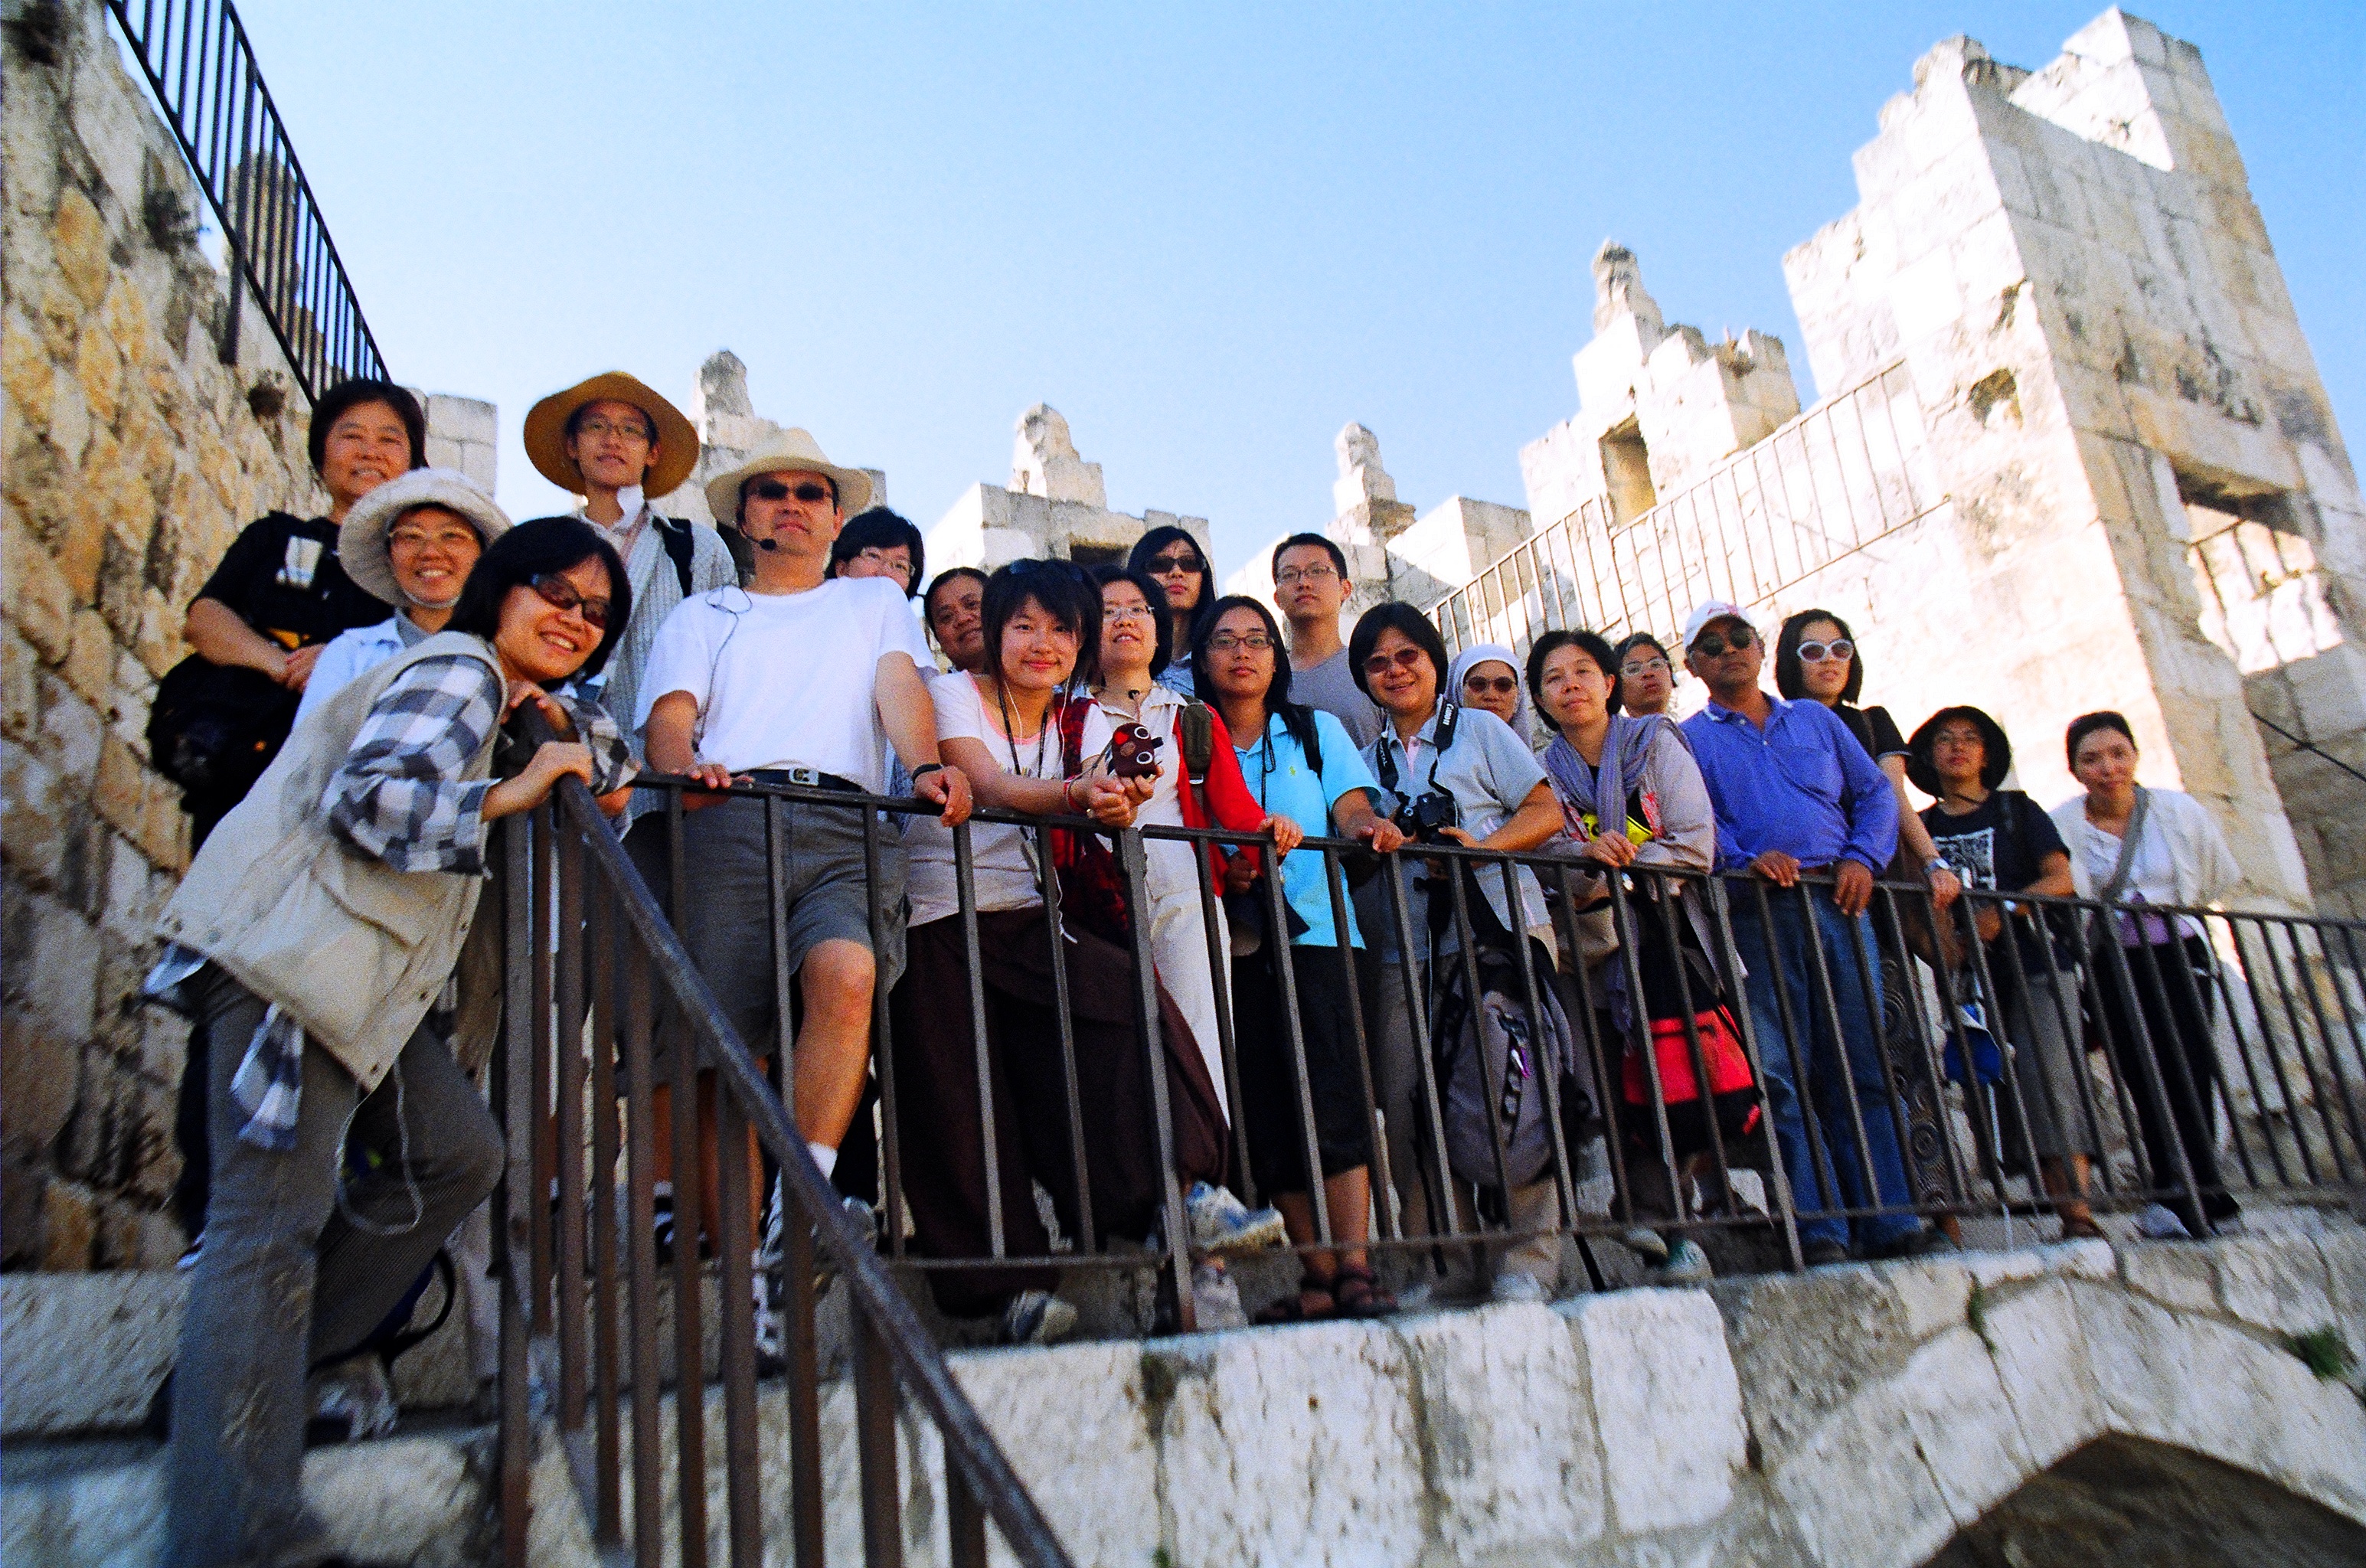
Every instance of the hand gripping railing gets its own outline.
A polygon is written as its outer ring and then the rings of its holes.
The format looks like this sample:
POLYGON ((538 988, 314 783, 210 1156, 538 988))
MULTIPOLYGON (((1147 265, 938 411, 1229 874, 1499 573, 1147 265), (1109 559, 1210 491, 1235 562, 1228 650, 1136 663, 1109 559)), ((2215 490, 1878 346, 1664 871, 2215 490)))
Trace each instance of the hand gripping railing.
POLYGON ((346 378, 385 378, 383 361, 231 0, 106 0, 209 202, 221 220, 232 272, 220 355, 225 364, 235 364, 244 296, 250 288, 308 400, 346 378))
POLYGON ((721 1158, 717 1294, 727 1561, 740 1568, 765 1561, 762 1431, 785 1427, 789 1534, 796 1564, 823 1562, 828 1547, 816 1247, 833 1264, 851 1317, 852 1439, 861 1465, 861 1541, 873 1568, 904 1560, 896 1411, 899 1393, 933 1423, 941 1439, 950 1561, 984 1565, 989 1517, 1020 1562, 1065 1568, 1065 1553, 870 1244, 846 1219, 788 1115, 583 784, 568 778, 546 806, 502 825, 499 894, 505 948, 503 1043, 495 1059, 494 1097, 505 1122, 509 1158, 496 1202, 495 1260, 501 1289, 500 1484, 504 1562, 526 1562, 536 1414, 550 1416, 598 1549, 642 1566, 708 1562, 705 1347, 693 1174, 680 1185, 690 1212, 671 1264, 672 1367, 662 1353, 655 1213, 653 1030, 661 1009, 673 1038, 672 1130, 678 1169, 696 1170, 699 1071, 712 1071, 717 1141, 735 1151, 752 1134, 783 1177, 787 1303, 783 1382, 759 1387, 752 1319, 750 1174, 744 1159, 721 1158), (672 1382, 675 1432, 667 1443, 661 1394, 672 1382), (772 1399, 784 1406, 777 1422, 759 1417, 772 1399))

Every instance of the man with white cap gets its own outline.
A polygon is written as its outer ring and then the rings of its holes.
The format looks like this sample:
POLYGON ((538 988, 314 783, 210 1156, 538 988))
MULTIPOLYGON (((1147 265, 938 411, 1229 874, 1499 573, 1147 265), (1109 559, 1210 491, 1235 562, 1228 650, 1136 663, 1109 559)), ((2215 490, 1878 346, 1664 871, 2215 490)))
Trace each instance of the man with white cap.
MULTIPOLYGON (((940 807, 947 825, 964 820, 972 804, 967 778, 939 760, 934 707, 919 671, 934 662, 901 586, 892 578, 826 577, 843 517, 869 502, 868 475, 830 463, 806 431, 790 428, 706 487, 715 516, 736 519, 754 558, 749 582, 693 596, 666 619, 654 641, 634 717, 653 772, 689 776, 715 790, 750 782, 878 795, 884 789, 889 746, 911 775, 914 795, 940 807)), ((899 939, 879 975, 871 942, 871 908, 896 913, 904 900, 901 839, 883 834, 876 846, 881 886, 869 886, 862 809, 795 801, 785 804, 784 967, 799 979, 803 1015, 789 1058, 790 1104, 800 1133, 827 1178, 862 1091, 875 987, 892 985, 902 968, 899 939)), ((760 1057, 791 1028, 778 1009, 769 878, 772 865, 764 800, 699 794, 686 797, 680 856, 700 896, 681 912, 688 944, 741 1037, 760 1057)), ((718 1224, 713 1194, 701 1193, 702 1224, 718 1224)))
POLYGON ((340 526, 337 552, 348 577, 368 593, 399 608, 388 621, 345 631, 331 641, 318 656, 296 716, 299 724, 352 680, 444 628, 479 557, 512 523, 489 493, 458 470, 434 468, 412 470, 378 486, 351 508, 340 526))
POLYGON ((1851 1220, 1837 1210, 1887 1210, 1855 1220, 1857 1249, 1868 1257, 1898 1257, 1947 1248, 1949 1242, 1906 1209, 1911 1200, 1880 1058, 1880 971, 1868 910, 1876 873, 1892 859, 1898 807, 1889 782, 1836 715, 1818 702, 1774 697, 1760 688, 1764 640, 1740 605, 1713 600, 1694 609, 1683 633, 1686 668, 1709 689, 1707 707, 1684 723, 1716 811, 1718 873, 1760 877, 1785 891, 1763 899, 1739 886, 1729 902, 1753 1027, 1765 1068, 1767 1098, 1799 1224, 1803 1255, 1811 1266, 1850 1258, 1851 1220), (1831 872, 1831 886, 1801 886, 1801 873, 1831 872), (1807 1117, 1813 1111, 1820 1145, 1809 1139, 1807 1117), (1802 1102, 1802 1065, 1815 1104, 1802 1102))

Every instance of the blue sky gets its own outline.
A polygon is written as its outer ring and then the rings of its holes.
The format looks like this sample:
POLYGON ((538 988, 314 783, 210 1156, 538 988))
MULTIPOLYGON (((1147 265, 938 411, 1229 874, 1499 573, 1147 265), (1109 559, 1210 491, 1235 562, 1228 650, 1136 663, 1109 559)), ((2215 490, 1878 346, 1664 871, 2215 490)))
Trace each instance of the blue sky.
MULTIPOLYGON (((2097 3, 1386 7, 503 5, 427 0, 380 12, 288 0, 240 0, 259 58, 384 352, 401 379, 500 403, 501 499, 521 516, 562 502, 524 463, 517 426, 535 397, 597 369, 626 367, 685 403, 698 362, 726 344, 747 360, 759 412, 813 430, 835 459, 886 469, 891 501, 926 528, 975 480, 1005 481, 1014 419, 1038 399, 1067 414, 1084 456, 1105 465, 1112 505, 1211 516, 1222 568, 1275 534, 1328 520, 1334 434, 1351 418, 1374 428, 1403 498, 1425 509, 1454 492, 1523 505, 1516 449, 1577 406, 1568 359, 1591 333, 1587 257, 1606 235, 1629 244, 1669 319, 1784 337, 1806 401, 1816 395, 1779 268, 1781 254, 1856 201, 1849 158, 1930 43, 1964 31, 2014 65, 2045 64, 2097 3)), ((2366 6, 2175 2, 2136 9, 2203 50, 2347 438, 2366 430, 2366 6)))

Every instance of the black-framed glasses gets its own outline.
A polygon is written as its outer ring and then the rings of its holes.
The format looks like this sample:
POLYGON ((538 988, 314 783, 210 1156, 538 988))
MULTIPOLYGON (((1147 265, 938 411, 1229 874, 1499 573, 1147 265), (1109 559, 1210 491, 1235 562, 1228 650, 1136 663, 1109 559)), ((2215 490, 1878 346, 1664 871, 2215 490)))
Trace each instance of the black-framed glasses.
POLYGON ((1195 554, 1163 554, 1151 558, 1146 564, 1147 570, 1154 575, 1167 575, 1177 573, 1200 573, 1207 570, 1203 561, 1195 554))
POLYGON ((831 499, 831 492, 826 485, 807 480, 792 487, 783 481, 766 479, 754 482, 748 488, 749 497, 772 502, 786 500, 793 496, 800 502, 811 504, 831 499))
POLYGON ((605 630, 612 608, 609 599, 585 597, 562 575, 546 572, 530 579, 528 586, 551 607, 563 613, 573 611, 591 626, 605 630))
POLYGON ((1210 637, 1209 646, 1211 651, 1227 652, 1244 649, 1256 652, 1268 651, 1275 647, 1274 638, 1262 632, 1254 632, 1246 634, 1220 633, 1210 637))
POLYGON ((1748 627, 1736 627, 1729 634, 1705 633, 1695 640, 1689 651, 1703 657, 1718 657, 1727 652, 1747 650, 1756 640, 1756 633, 1748 627))
POLYGON ((1845 639, 1834 639, 1829 642, 1818 641, 1804 641, 1798 645, 1797 655, 1803 661, 1820 662, 1828 660, 1845 661, 1853 657, 1853 646, 1852 641, 1845 639))

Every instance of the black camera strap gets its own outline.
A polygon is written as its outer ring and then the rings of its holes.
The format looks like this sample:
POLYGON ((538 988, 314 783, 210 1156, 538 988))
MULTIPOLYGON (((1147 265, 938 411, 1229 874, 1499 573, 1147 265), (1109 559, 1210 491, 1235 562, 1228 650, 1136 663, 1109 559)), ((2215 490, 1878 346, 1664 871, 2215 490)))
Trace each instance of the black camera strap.
MULTIPOLYGON (((1459 723, 1459 706, 1448 699, 1439 704, 1432 741, 1433 752, 1424 793, 1436 791, 1436 773, 1443 754, 1453 743, 1459 723)), ((1378 783, 1392 795, 1400 795, 1399 773, 1391 747, 1384 743, 1377 750, 1378 783)))

